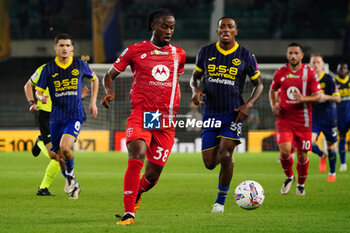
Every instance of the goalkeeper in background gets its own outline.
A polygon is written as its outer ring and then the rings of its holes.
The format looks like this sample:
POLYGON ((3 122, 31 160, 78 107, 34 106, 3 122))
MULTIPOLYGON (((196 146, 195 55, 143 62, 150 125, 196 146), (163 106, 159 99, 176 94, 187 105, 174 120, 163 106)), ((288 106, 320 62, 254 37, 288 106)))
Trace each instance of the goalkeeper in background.
MULTIPOLYGON (((33 113, 37 111, 39 112, 39 127, 41 135, 38 136, 34 145, 32 151, 33 156, 37 157, 41 152, 51 160, 47 167, 45 172, 44 177, 37 191, 36 195, 41 196, 50 196, 52 195, 48 189, 60 170, 65 178, 65 166, 63 161, 58 159, 55 152, 51 151, 50 132, 49 123, 50 125, 50 115, 52 104, 48 89, 45 90, 44 94, 48 96, 48 102, 44 105, 39 99, 36 104, 34 100, 33 89, 37 83, 40 77, 41 72, 43 68, 46 64, 45 64, 36 69, 35 73, 29 78, 28 82, 24 85, 24 90, 27 100, 29 104, 29 111, 33 113)), ((89 95, 89 90, 85 85, 82 90, 82 99, 89 95)))

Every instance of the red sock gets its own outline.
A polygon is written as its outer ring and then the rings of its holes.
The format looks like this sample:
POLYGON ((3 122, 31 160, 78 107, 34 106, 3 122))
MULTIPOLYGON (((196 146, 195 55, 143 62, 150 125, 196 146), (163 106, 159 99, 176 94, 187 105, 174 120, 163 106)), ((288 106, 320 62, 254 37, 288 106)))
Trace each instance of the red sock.
POLYGON ((157 183, 159 179, 159 177, 155 182, 151 183, 146 179, 145 175, 143 175, 140 181, 138 192, 138 193, 142 193, 147 191, 154 187, 157 183))
POLYGON ((129 159, 128 162, 128 167, 125 174, 124 181, 124 199, 125 213, 127 212, 134 213, 134 208, 137 195, 138 186, 139 186, 140 177, 140 173, 144 163, 141 161, 137 159, 129 159))
POLYGON ((298 180, 298 184, 303 185, 305 183, 308 173, 309 161, 308 157, 306 161, 302 163, 298 161, 297 164, 298 180))
POLYGON ((290 156, 284 159, 280 156, 280 158, 281 164, 285 174, 286 174, 287 177, 289 177, 293 176, 293 158, 291 154, 290 156))

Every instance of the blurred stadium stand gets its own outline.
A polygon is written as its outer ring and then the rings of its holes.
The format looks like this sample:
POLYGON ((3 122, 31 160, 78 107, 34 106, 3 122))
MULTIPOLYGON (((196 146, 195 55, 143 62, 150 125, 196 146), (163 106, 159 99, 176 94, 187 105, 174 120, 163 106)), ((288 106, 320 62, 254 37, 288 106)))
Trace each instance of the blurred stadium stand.
MULTIPOLYGON (((303 38, 332 39, 341 38, 343 34, 348 1, 344 0, 333 1, 330 5, 328 0, 312 0, 308 1, 296 0, 281 1, 277 0, 268 1, 252 0, 243 1, 235 0, 225 0, 225 15, 231 16, 237 19, 239 27, 243 29, 240 35, 240 39, 288 39, 303 38)), ((50 39, 58 32, 65 31, 77 39, 91 39, 91 15, 92 5, 91 0, 76 0, 72 1, 64 0, 8 0, 12 39, 50 39)), ((155 0, 151 1, 121 0, 120 5, 121 19, 123 26, 125 39, 144 39, 147 28, 147 14, 154 9, 162 7, 171 9, 175 13, 177 21, 177 28, 176 39, 208 39, 209 17, 213 9, 213 0, 189 0, 165 1, 155 0)))
MULTIPOLYGON (((53 58, 52 39, 58 32, 65 32, 71 34, 75 41, 75 55, 89 54, 93 60, 92 45, 92 0, 7 0, 10 23, 10 31, 12 47, 12 55, 6 59, 0 61, 1 76, 0 95, 0 128, 36 128, 35 114, 28 112, 28 105, 24 95, 23 86, 37 67, 53 58)), ((286 46, 292 41, 296 40, 305 45, 306 55, 303 62, 307 62, 311 52, 319 52, 325 55, 325 60, 329 65, 330 70, 334 71, 338 62, 342 60, 349 62, 349 48, 350 27, 346 27, 346 18, 350 22, 348 0, 339 0, 330 2, 326 0, 311 0, 307 1, 297 0, 273 0, 269 1, 253 0, 225 0, 224 14, 236 18, 239 28, 239 33, 237 40, 247 48, 255 53, 259 63, 284 63, 286 46), (344 50, 346 42, 348 50, 344 50)), ((123 48, 132 43, 151 38, 147 28, 147 16, 149 12, 157 8, 169 8, 176 14, 176 30, 173 43, 184 48, 188 55, 188 63, 193 63, 198 49, 209 42, 210 16, 213 11, 214 0, 120 0, 120 22, 122 30, 123 48)), ((259 129, 272 129, 274 123, 271 113, 263 113, 268 107, 268 90, 271 80, 264 80, 265 88, 264 96, 257 107, 261 117, 266 119, 260 124, 259 129)), ((183 114, 189 111, 188 99, 190 91, 186 82, 181 82, 181 87, 184 92, 180 113, 183 114)), ((124 120, 127 116, 128 103, 127 95, 117 97, 124 102, 123 109, 116 109, 114 113, 124 120)), ((123 130, 124 125, 114 121, 113 117, 109 115, 105 119, 109 124, 98 126, 115 130, 123 130)), ((126 89, 130 88, 130 83, 123 83, 127 79, 123 79, 122 86, 126 89)), ((97 126, 90 122, 86 126, 92 128, 97 126)), ((189 71, 185 76, 191 76, 189 71)), ((248 90, 244 95, 250 95, 248 90)), ((178 132, 184 135, 188 132, 178 132)), ((105 111, 100 108, 102 115, 105 111)), ((103 71, 99 77, 102 79, 103 71)), ((248 89, 252 86, 247 84, 248 89)))

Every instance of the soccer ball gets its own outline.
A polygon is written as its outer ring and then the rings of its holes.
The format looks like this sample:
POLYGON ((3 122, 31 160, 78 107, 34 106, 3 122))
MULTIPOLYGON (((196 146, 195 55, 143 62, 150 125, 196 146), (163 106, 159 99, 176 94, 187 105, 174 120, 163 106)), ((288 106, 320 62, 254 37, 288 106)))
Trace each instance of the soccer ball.
POLYGON ((236 187, 234 195, 237 205, 244 209, 250 210, 258 208, 263 203, 265 196, 264 190, 261 185, 257 182, 252 180, 247 180, 242 182, 236 187))

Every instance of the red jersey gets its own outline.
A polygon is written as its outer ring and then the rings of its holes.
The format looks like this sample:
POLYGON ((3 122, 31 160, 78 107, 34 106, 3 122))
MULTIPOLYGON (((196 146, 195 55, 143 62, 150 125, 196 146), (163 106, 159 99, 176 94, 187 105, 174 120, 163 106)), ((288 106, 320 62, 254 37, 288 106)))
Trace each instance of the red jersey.
POLYGON ((302 64, 300 69, 296 71, 291 71, 288 64, 282 67, 275 72, 273 81, 271 87, 273 90, 278 91, 279 98, 280 110, 278 118, 281 120, 285 120, 289 121, 293 123, 301 124, 305 127, 311 127, 312 115, 312 110, 311 103, 298 103, 295 99, 294 93, 299 92, 304 96, 309 96, 313 94, 318 93, 322 91, 318 81, 316 73, 313 69, 306 65, 302 64))
POLYGON ((149 41, 144 41, 132 45, 125 49, 113 65, 118 72, 124 71, 129 64, 134 75, 133 76, 132 86, 129 97, 132 105, 131 110, 131 115, 139 115, 146 111, 155 111, 159 110, 162 115, 176 116, 180 100, 180 88, 178 82, 178 75, 183 73, 186 57, 185 51, 181 48, 170 44, 161 48, 156 46, 149 41))

